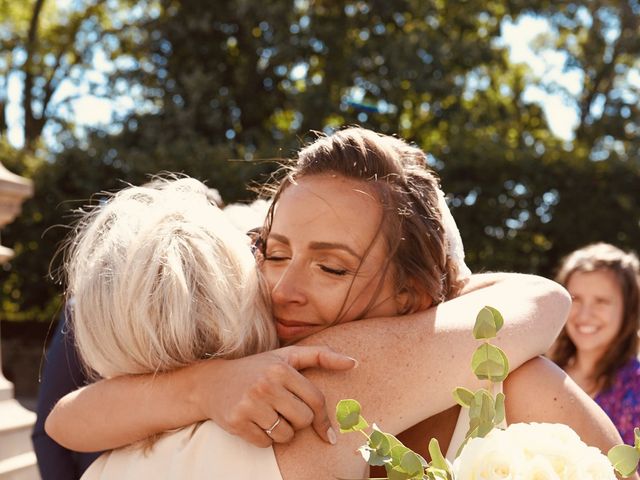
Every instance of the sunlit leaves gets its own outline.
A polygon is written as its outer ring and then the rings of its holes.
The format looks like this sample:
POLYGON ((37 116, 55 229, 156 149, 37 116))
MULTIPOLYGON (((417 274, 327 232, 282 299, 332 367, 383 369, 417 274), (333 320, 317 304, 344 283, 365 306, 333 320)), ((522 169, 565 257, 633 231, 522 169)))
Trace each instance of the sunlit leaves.
POLYGON ((463 387, 458 387, 453 391, 453 395, 457 403, 462 407, 469 408, 474 399, 474 393, 471 391, 463 387))
MULTIPOLYGON (((379 430, 377 426, 373 424, 371 435, 367 435, 367 443, 359 448, 360 453, 369 466, 384 466, 388 480, 413 480, 434 479, 451 480, 447 475, 448 470, 448 464, 440 452, 437 440, 429 446, 432 457, 436 459, 430 466, 423 457, 406 447, 394 436, 379 430)), ((360 404, 354 400, 341 400, 336 407, 336 415, 340 428, 341 433, 352 432, 363 432, 368 426, 367 422, 362 418, 360 404)))
POLYGON ((429 443, 428 450, 432 460, 427 469, 426 468, 427 479, 432 480, 436 480, 440 479, 444 480, 452 478, 451 465, 442 453, 437 439, 432 438, 429 443))
POLYGON ((475 338, 479 340, 484 339, 489 339, 495 337, 499 329, 501 329, 504 323, 502 316, 499 311, 492 307, 486 306, 481 309, 476 318, 476 321, 473 332, 475 338))
POLYGON ((336 407, 336 417, 340 426, 341 433, 359 431, 368 427, 368 424, 360 414, 361 410, 360 404, 355 400, 350 399, 348 400, 341 400, 336 407))
MULTIPOLYGON (((388 480, 452 480, 451 466, 442 453, 437 439, 431 439, 428 448, 432 459, 431 463, 406 447, 395 437, 381 431, 374 424, 371 435, 367 435, 364 431, 368 426, 361 414, 361 406, 356 400, 341 400, 336 407, 336 416, 342 433, 349 432, 363 432, 369 441, 358 450, 370 466, 384 466, 388 480)), ((469 418, 469 428, 464 441, 457 453, 458 455, 468 440, 475 437, 483 437, 505 420, 505 395, 500 392, 494 397, 487 389, 480 389, 474 392, 463 387, 459 387, 454 390, 453 395, 457 403, 468 410, 469 418)), ((508 373, 508 361, 505 354, 498 348, 484 341, 473 356, 473 368, 478 378, 498 382, 504 379, 508 373)), ((478 313, 473 332, 477 339, 485 340, 495 337, 505 321, 499 311, 492 307, 486 306, 478 313)))
MULTIPOLYGON (((486 306, 481 309, 476 318, 473 332, 476 339, 485 340, 476 350, 472 357, 472 369, 478 379, 498 383, 503 382, 509 372, 509 363, 505 353, 499 348, 490 344, 487 340, 495 337, 504 324, 504 319, 498 310, 490 306, 486 306)), ((453 393, 457 403, 468 410, 470 422, 465 441, 460 447, 457 453, 459 455, 467 441, 472 438, 485 436, 494 428, 502 424, 505 418, 504 394, 500 391, 494 396, 487 389, 480 389, 474 392, 458 386, 453 393)))
POLYGON ((608 458, 616 470, 624 477, 628 477, 635 473, 636 470, 640 461, 640 453, 637 448, 627 445, 617 445, 608 451, 608 458))
POLYGON ((472 368, 478 379, 483 380, 490 380, 496 382, 500 382, 505 379, 509 372, 509 365, 508 360, 504 352, 499 348, 487 343, 485 343, 477 349, 472 358, 472 368))
MULTIPOLYGON (((476 351, 473 355, 472 360, 472 369, 479 380, 489 380, 493 382, 501 382, 505 379, 509 372, 509 364, 508 359, 503 351, 499 348, 485 341, 476 351)), ((486 340, 495 337, 504 324, 504 320, 499 311, 492 307, 486 306, 477 314, 473 332, 476 339, 481 339, 486 340)))
POLYGON ((615 470, 623 477, 631 477, 636 471, 640 462, 640 428, 634 428, 634 446, 626 445, 617 445, 610 449, 607 455, 615 470))

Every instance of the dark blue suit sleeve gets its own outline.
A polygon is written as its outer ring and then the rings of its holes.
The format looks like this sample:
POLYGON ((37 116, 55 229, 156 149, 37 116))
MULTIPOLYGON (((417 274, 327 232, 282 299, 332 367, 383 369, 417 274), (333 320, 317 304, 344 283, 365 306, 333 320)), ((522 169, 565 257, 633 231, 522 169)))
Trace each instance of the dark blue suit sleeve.
POLYGON ((43 428, 47 416, 57 401, 66 394, 86 384, 87 380, 75 350, 73 338, 67 327, 64 311, 60 318, 50 345, 44 356, 41 384, 39 389, 37 405, 37 418, 32 435, 32 441, 38 462, 38 466, 43 480, 68 480, 79 479, 86 468, 98 457, 100 453, 80 453, 69 450, 61 446, 48 436, 43 428))

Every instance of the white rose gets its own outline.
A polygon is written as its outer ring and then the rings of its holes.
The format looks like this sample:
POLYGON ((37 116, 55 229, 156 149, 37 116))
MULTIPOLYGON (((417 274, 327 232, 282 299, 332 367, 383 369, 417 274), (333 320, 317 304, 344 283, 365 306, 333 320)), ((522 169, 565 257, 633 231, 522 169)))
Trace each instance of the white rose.
POLYGON ((613 469, 607 458, 597 449, 586 445, 572 429, 563 424, 512 424, 505 430, 495 429, 482 439, 475 438, 470 440, 454 463, 453 468, 456 480, 615 480, 613 469))
POLYGON ((600 450, 594 447, 587 447, 584 457, 581 460, 581 464, 585 472, 585 477, 594 480, 606 480, 616 478, 613 467, 607 457, 601 454, 600 450))
POLYGON ((519 473, 526 461, 522 449, 508 441, 505 431, 494 429, 484 438, 474 438, 469 441, 458 458, 454 461, 453 468, 455 480, 516 480, 520 478, 519 473))
POLYGON ((542 456, 536 456, 527 461, 522 471, 521 476, 521 480, 557 480, 563 477, 558 476, 554 468, 549 460, 542 456))
MULTIPOLYGON (((530 468, 540 469, 542 464, 550 466, 555 474, 555 478, 567 480, 575 477, 581 469, 579 463, 583 456, 583 450, 587 447, 572 429, 565 425, 559 424, 545 424, 534 423, 530 424, 515 424, 509 427, 506 431, 511 441, 518 444, 522 448, 527 459, 544 458, 544 463, 532 463, 530 468)), ((547 478, 543 476, 539 478, 547 478)))

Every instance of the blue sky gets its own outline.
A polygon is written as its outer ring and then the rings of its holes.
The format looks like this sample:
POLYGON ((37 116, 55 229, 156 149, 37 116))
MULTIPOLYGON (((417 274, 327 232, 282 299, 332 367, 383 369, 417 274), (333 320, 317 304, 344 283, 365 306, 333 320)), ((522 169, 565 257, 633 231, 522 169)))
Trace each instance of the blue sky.
POLYGON ((572 104, 571 99, 580 95, 583 83, 582 72, 576 69, 568 71, 564 69, 566 58, 564 53, 547 49, 536 54, 531 47, 532 41, 539 35, 549 32, 549 24, 545 19, 525 15, 516 22, 503 22, 502 29, 502 40, 509 49, 511 61, 515 63, 525 63, 531 67, 533 78, 531 84, 524 93, 526 101, 539 103, 543 106, 550 128, 556 136, 565 140, 571 140, 578 121, 576 109, 572 104), (554 83, 563 87, 572 97, 568 98, 561 93, 550 94, 543 88, 534 84, 547 84, 554 83))

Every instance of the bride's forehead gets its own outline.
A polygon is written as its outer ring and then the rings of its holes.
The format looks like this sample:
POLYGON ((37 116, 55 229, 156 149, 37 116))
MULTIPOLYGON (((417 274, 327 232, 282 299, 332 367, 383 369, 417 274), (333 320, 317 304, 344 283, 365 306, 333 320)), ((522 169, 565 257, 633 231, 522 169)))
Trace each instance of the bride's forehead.
POLYGON ((366 183, 343 178, 323 178, 309 177, 287 187, 276 203, 271 231, 286 237, 293 241, 335 241, 339 239, 352 243, 359 248, 366 248, 380 231, 382 209, 376 196, 366 183))
POLYGON ((274 214, 274 222, 285 216, 290 217, 316 219, 325 216, 343 218, 347 219, 354 215, 365 218, 362 220, 376 221, 379 217, 381 209, 380 202, 374 190, 368 182, 350 179, 339 176, 318 175, 304 178, 294 184, 289 185, 282 193, 276 204, 274 214))
POLYGON ((333 174, 323 174, 319 175, 306 176, 289 185, 283 192, 278 202, 279 203, 286 199, 297 201, 314 201, 322 203, 329 203, 338 202, 346 200, 350 201, 359 200, 359 203, 364 202, 372 202, 374 205, 379 203, 375 190, 372 187, 372 182, 344 177, 344 176, 333 174))

